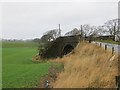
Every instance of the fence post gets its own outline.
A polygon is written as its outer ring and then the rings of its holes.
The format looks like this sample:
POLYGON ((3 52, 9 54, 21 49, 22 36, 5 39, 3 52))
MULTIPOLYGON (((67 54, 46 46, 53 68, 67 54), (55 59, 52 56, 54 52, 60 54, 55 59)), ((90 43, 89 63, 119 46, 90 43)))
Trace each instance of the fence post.
POLYGON ((114 47, 112 47, 112 54, 114 54, 114 47))
POLYGON ((100 48, 102 46, 101 42, 100 44, 100 48))
POLYGON ((120 86, 120 76, 115 76, 116 84, 116 86, 117 90, 119 90, 120 86))
POLYGON ((105 53, 107 49, 107 45, 105 45, 105 53))

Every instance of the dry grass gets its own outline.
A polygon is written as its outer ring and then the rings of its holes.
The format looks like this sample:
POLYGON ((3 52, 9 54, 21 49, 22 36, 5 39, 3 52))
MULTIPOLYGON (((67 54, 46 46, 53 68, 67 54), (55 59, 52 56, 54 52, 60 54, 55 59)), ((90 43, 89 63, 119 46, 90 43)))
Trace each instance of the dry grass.
POLYGON ((117 55, 112 55, 110 51, 108 51, 105 53, 104 49, 96 45, 87 43, 88 42, 83 42, 79 44, 78 45, 74 50, 73 53, 70 54, 60 59, 61 58, 54 59, 56 60, 50 60, 53 62, 60 62, 64 64, 64 71, 63 71, 58 75, 57 79, 54 84, 53 87, 56 88, 81 88, 94 87, 107 88, 111 88, 115 87, 115 77, 118 73, 117 72, 117 55))

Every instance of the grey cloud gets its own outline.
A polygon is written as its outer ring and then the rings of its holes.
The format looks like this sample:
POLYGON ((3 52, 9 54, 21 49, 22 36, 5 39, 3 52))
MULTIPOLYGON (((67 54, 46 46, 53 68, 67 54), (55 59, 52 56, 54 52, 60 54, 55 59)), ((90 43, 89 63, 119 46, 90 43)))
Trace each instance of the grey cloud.
POLYGON ((62 3, 48 2, 41 2, 37 3, 3 3, 2 8, 2 20, 3 38, 14 38, 23 39, 39 37, 45 32, 48 30, 56 28, 58 28, 58 25, 60 22, 62 31, 63 34, 68 31, 69 31, 75 27, 79 28, 81 24, 86 24, 86 23, 94 25, 100 25, 104 23, 106 21, 110 19, 117 18, 117 3, 113 2, 115 3, 107 2, 109 3, 96 3, 98 2, 90 3, 73 3, 75 2, 70 3, 66 3, 60 2, 62 3))

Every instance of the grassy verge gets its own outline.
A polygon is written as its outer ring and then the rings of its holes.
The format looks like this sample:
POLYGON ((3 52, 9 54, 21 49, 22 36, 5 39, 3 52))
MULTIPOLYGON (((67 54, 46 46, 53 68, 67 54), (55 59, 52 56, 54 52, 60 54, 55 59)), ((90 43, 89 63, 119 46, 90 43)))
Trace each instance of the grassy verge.
POLYGON ((120 42, 118 42, 110 40, 98 40, 98 42, 103 42, 107 43, 116 44, 120 45, 120 42))

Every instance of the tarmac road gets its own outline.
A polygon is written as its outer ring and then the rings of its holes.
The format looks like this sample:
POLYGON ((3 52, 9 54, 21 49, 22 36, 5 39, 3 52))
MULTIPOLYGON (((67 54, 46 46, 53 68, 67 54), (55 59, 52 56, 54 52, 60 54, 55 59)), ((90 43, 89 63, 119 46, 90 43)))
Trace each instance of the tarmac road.
POLYGON ((106 44, 107 46, 107 48, 111 49, 111 51, 113 46, 115 50, 115 52, 120 53, 120 45, 115 44, 107 43, 100 42, 94 42, 95 41, 91 42, 99 45, 100 45, 100 44, 101 43, 102 48, 103 47, 104 48, 106 44))

